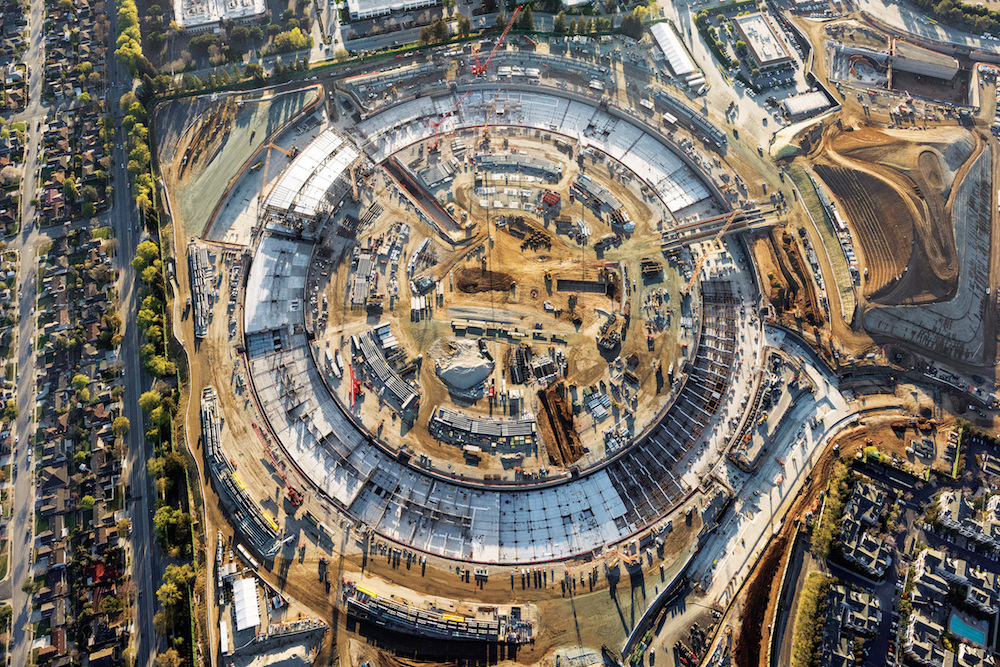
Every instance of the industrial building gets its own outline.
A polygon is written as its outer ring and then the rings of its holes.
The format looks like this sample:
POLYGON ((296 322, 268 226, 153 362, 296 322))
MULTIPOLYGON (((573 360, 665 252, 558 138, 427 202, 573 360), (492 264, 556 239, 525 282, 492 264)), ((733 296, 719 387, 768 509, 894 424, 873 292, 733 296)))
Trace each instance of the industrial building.
POLYGON ((347 4, 349 17, 351 21, 365 20, 398 12, 402 12, 440 5, 440 0, 348 0, 347 4))
POLYGON ((273 213, 297 216, 304 219, 311 219, 326 210, 343 195, 349 185, 346 178, 341 178, 359 157, 361 153, 333 130, 326 130, 297 155, 265 198, 265 210, 273 213))
POLYGON ((698 67, 670 23, 663 22, 650 25, 650 31, 659 47, 663 52, 672 72, 679 78, 684 78, 698 71, 698 67))
POLYGON ((831 106, 829 99, 821 92, 815 91, 786 98, 783 102, 784 109, 788 113, 791 120, 794 121, 809 117, 831 106))
POLYGON ((776 69, 790 65, 794 62, 790 54, 773 28, 764 13, 756 13, 733 17, 732 22, 739 36, 747 45, 752 59, 760 70, 776 69))

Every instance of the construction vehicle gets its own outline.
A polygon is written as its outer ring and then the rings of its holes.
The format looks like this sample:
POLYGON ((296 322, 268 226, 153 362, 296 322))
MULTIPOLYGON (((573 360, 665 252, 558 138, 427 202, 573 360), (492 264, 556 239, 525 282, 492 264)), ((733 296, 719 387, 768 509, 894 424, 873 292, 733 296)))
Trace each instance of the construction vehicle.
POLYGON ((480 63, 477 53, 476 58, 476 63, 472 67, 472 72, 473 76, 478 76, 486 71, 491 61, 505 40, 509 32, 518 16, 523 9, 523 5, 518 5, 514 11, 511 17, 499 38, 485 61, 480 63))
MULTIPOLYGON (((689 280, 682 292, 689 295, 697 280, 701 270, 710 252, 705 252, 699 258, 696 263, 689 280)), ((742 211, 735 210, 709 244, 717 249, 719 242, 742 211)))

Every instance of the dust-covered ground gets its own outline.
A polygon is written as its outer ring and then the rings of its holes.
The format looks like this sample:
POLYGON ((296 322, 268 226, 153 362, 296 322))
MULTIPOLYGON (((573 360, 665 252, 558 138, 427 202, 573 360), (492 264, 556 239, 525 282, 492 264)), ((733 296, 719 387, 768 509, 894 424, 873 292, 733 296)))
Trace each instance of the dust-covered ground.
POLYGON ((271 91, 221 96, 211 95, 173 101, 158 107, 155 120, 158 156, 162 175, 168 190, 174 218, 180 220, 186 236, 202 236, 216 205, 227 191, 231 181, 244 165, 275 131, 316 100, 321 94, 317 87, 275 94, 271 91))

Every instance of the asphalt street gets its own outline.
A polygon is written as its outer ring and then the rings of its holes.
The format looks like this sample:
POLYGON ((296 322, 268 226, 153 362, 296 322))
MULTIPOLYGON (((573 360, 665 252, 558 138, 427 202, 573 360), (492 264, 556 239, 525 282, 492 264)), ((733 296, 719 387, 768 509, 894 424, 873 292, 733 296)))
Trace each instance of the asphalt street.
MULTIPOLYGON (((32 0, 29 20, 30 38, 23 60, 30 68, 28 105, 12 119, 26 122, 27 156, 25 166, 21 231, 8 245, 20 253, 19 294, 20 317, 16 352, 18 417, 15 432, 17 439, 13 454, 13 522, 8 532, 10 539, 10 573, 4 593, 12 600, 13 612, 10 665, 28 664, 31 647, 31 597, 22 591, 22 584, 31 573, 35 498, 32 473, 36 375, 34 349, 36 330, 35 308, 37 289, 36 251, 39 245, 72 229, 84 226, 87 221, 41 229, 35 225, 35 210, 31 202, 36 191, 42 134, 40 124, 52 110, 44 105, 41 97, 44 75, 44 0, 32 0)), ((138 599, 137 622, 134 631, 137 665, 147 667, 152 664, 155 653, 153 625, 154 603, 153 573, 158 571, 150 511, 151 484, 146 473, 146 460, 152 455, 143 437, 142 417, 136 399, 152 382, 141 369, 138 352, 138 331, 134 323, 137 309, 136 277, 130 263, 141 236, 137 227, 139 219, 127 183, 128 176, 124 168, 126 139, 118 128, 112 156, 114 195, 112 210, 101 216, 103 222, 114 227, 119 249, 115 261, 119 271, 124 341, 119 352, 125 369, 124 413, 132 427, 127 435, 129 486, 134 498, 125 506, 133 520, 131 560, 138 599)), ((127 91, 132 85, 131 75, 108 53, 108 83, 112 91, 127 91)), ((121 126, 116 94, 112 93, 107 101, 113 110, 117 127, 121 126)), ((116 34, 116 14, 110 11, 111 35, 116 34)))

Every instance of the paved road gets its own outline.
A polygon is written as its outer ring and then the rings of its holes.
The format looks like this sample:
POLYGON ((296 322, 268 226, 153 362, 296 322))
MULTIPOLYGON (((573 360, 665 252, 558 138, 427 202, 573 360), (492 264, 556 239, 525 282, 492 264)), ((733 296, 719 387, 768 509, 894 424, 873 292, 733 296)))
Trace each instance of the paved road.
MULTIPOLYGON (((109 222, 114 228, 120 246, 115 261, 120 274, 121 313, 124 326, 120 357, 125 373, 124 414, 132 425, 124 438, 128 447, 127 482, 131 497, 126 504, 133 522, 133 532, 131 538, 132 575, 138 597, 136 601, 136 624, 134 634, 137 667, 147 667, 153 664, 156 648, 153 626, 155 591, 154 582, 158 581, 160 569, 152 523, 153 485, 146 471, 146 461, 154 456, 151 446, 145 442, 142 415, 137 403, 141 393, 152 387, 152 380, 142 369, 139 358, 139 332, 135 323, 139 300, 136 275, 131 263, 136 247, 145 234, 139 228, 139 216, 132 198, 125 168, 127 137, 121 128, 122 113, 116 99, 108 99, 114 117, 116 138, 111 168, 115 183, 114 200, 109 222)), ((133 83, 131 73, 114 58, 108 62, 108 77, 110 88, 118 93, 130 89, 133 83)), ((117 34, 117 17, 110 12, 110 35, 117 34)))
MULTIPOLYGON (((35 225, 35 209, 31 204, 37 185, 37 166, 42 136, 37 123, 51 111, 41 101, 44 72, 43 0, 33 0, 29 21, 31 37, 24 60, 31 68, 28 106, 13 119, 26 121, 28 154, 26 160, 21 232, 9 245, 21 253, 19 308, 22 315, 19 324, 16 357, 18 363, 17 398, 19 413, 15 431, 18 441, 12 461, 18 473, 14 478, 14 530, 10 531, 11 569, 8 587, 13 606, 11 665, 27 664, 32 640, 30 633, 31 598, 21 590, 21 584, 30 573, 35 501, 30 436, 34 431, 35 384, 34 343, 36 328, 34 308, 37 287, 36 248, 46 240, 65 234, 67 229, 61 226, 39 230, 35 225)), ((157 568, 149 509, 151 487, 144 464, 151 454, 144 442, 142 420, 137 401, 139 394, 152 383, 141 370, 138 353, 138 333, 134 324, 137 304, 134 272, 130 263, 140 236, 135 227, 138 218, 127 187, 127 175, 123 167, 125 139, 120 133, 112 155, 115 191, 112 211, 101 216, 114 227, 120 245, 116 262, 121 274, 122 315, 125 338, 120 353, 126 370, 124 404, 132 428, 127 436, 129 484, 138 500, 127 506, 133 517, 132 558, 135 568, 133 575, 137 590, 145 593, 139 599, 136 633, 137 641, 137 665, 147 667, 153 663, 153 573, 157 568)), ((131 76, 110 55, 109 60, 109 81, 119 92, 132 86, 131 76)), ((117 107, 117 99, 109 99, 119 126, 121 114, 117 107)), ((116 35, 116 16, 112 11, 110 36, 116 35)), ((71 229, 86 224, 75 223, 71 229)))
MULTIPOLYGON (((17 470, 13 483, 13 521, 9 524, 10 558, 10 593, 13 608, 10 656, 12 665, 27 664, 30 653, 31 632, 30 627, 31 597, 22 591, 22 584, 31 572, 35 502, 32 443, 35 381, 33 347, 35 332, 34 310, 37 276, 34 248, 39 239, 31 224, 22 224, 21 234, 10 245, 21 254, 18 284, 20 317, 16 355, 17 365, 17 403, 19 412, 15 432, 18 443, 14 450, 12 471, 17 470)), ((33 220, 34 211, 30 201, 33 196, 37 174, 36 169, 40 136, 35 119, 46 114, 41 101, 44 60, 44 0, 32 0, 29 18, 30 38, 24 61, 30 68, 28 105, 18 118, 28 121, 27 138, 28 151, 24 179, 22 220, 33 220)))

